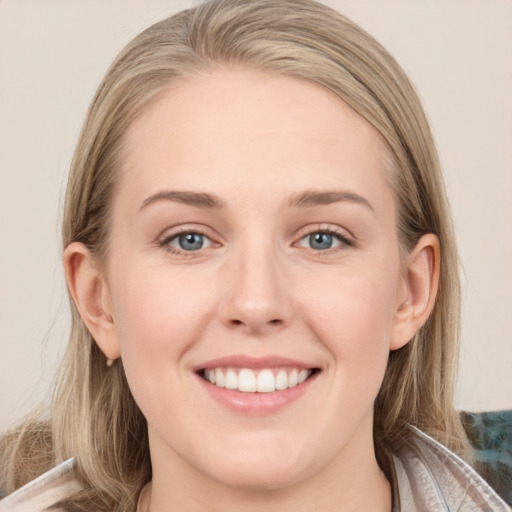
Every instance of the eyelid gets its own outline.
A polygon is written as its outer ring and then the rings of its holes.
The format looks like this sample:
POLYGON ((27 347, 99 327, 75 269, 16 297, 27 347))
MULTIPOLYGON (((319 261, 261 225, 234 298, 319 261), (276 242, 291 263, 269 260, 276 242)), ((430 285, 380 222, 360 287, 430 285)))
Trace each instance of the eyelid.
POLYGON ((212 247, 217 247, 222 244, 216 240, 220 237, 215 237, 211 230, 205 226, 196 224, 181 224, 177 226, 168 228, 159 235, 156 242, 157 246, 166 248, 169 252, 188 256, 192 256, 196 253, 200 253, 212 247), (170 246, 170 242, 181 235, 187 234, 191 234, 193 233, 198 234, 208 239, 210 243, 207 247, 203 247, 195 251, 186 251, 174 246, 170 246))
POLYGON ((322 251, 320 250, 310 249, 316 253, 322 253, 326 254, 344 247, 355 247, 355 237, 346 229, 340 227, 340 226, 324 223, 309 225, 302 228, 301 229, 293 245, 298 245, 303 239, 316 233, 325 233, 334 236, 340 241, 340 245, 322 251))

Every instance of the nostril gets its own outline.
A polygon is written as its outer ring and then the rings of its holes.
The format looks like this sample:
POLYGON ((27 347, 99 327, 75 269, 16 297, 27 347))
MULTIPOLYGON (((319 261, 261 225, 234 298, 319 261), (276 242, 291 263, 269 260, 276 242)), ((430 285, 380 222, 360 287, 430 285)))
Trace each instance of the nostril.
MULTIPOLYGON (((269 321, 268 320, 268 325, 272 325, 279 326, 283 324, 283 320, 279 319, 273 319, 269 321)), ((241 320, 237 319, 231 319, 230 321, 231 325, 235 326, 239 326, 244 324, 245 323, 241 320)))

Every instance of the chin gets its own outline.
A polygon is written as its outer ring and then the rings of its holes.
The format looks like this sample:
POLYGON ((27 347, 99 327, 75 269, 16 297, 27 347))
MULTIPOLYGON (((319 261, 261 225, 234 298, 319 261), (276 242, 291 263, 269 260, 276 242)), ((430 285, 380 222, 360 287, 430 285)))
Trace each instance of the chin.
POLYGON ((301 451, 293 443, 274 440, 274 442, 260 443, 255 443, 251 446, 240 446, 236 448, 231 447, 227 452, 229 456, 222 456, 218 454, 209 460, 217 462, 209 471, 212 477, 219 482, 230 487, 249 492, 264 491, 277 491, 291 486, 307 478, 312 472, 313 461, 309 461, 306 457, 300 455, 301 451))
POLYGON ((257 467, 250 467, 246 464, 244 468, 241 464, 231 469, 225 468, 214 477, 218 482, 228 487, 236 489, 245 492, 264 492, 279 491, 283 489, 291 487, 300 482, 307 477, 299 468, 282 467, 282 465, 272 464, 263 464, 257 467))

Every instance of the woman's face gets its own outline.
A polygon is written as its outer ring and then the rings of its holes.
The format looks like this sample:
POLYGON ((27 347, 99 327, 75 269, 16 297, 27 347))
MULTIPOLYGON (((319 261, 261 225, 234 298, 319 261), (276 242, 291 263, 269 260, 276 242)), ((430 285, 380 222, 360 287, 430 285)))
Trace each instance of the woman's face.
POLYGON ((106 272, 108 299, 116 328, 110 344, 121 356, 131 390, 148 423, 154 470, 252 488, 277 488, 302 482, 319 474, 343 470, 373 459, 372 410, 386 367, 389 351, 394 348, 396 315, 407 295, 397 242, 394 200, 383 173, 383 145, 375 130, 336 96, 319 86, 298 79, 255 72, 219 70, 187 81, 168 91, 141 114, 128 131, 126 155, 114 201, 109 257, 106 272))

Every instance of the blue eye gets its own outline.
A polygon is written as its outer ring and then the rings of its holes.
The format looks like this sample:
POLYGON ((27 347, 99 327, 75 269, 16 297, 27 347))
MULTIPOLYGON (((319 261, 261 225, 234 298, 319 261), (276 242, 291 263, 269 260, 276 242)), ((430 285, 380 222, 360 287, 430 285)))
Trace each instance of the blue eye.
POLYGON ((194 252, 211 246, 212 244, 211 240, 206 236, 200 233, 194 232, 184 232, 167 237, 161 242, 161 246, 165 246, 172 252, 178 253, 181 252, 194 252))
POLYGON ((203 248, 204 242, 204 236, 198 233, 185 233, 181 235, 179 235, 173 239, 178 242, 178 246, 185 251, 197 251, 203 248))
POLYGON ((314 249, 320 250, 324 250, 332 248, 333 243, 333 237, 331 234, 323 232, 314 233, 309 235, 308 239, 310 247, 314 249))
POLYGON ((204 244, 204 236, 198 233, 188 233, 177 236, 176 238, 181 249, 188 251, 194 251, 198 250, 202 248, 204 244))
POLYGON ((325 231, 315 231, 305 236, 299 241, 299 246, 309 248, 318 251, 326 251, 344 245, 348 246, 352 245, 350 241, 341 235, 333 232, 325 231))

